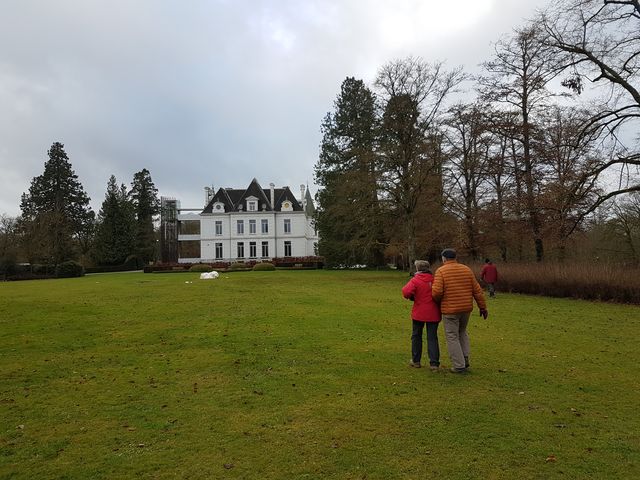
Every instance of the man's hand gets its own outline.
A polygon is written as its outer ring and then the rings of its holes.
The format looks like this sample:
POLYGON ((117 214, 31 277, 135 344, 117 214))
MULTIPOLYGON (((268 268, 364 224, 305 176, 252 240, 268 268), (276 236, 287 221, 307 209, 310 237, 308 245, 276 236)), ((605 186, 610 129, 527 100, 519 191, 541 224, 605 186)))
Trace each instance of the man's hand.
POLYGON ((488 311, 485 309, 480 309, 480 315, 484 318, 482 319, 487 319, 488 315, 488 311))

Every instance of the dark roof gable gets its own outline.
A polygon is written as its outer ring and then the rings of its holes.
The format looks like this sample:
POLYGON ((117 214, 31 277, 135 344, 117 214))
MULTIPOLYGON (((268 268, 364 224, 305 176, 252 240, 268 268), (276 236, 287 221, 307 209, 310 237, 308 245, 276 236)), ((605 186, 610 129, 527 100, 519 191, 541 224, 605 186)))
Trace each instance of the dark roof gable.
POLYGON ((304 209, 302 207, 289 188, 290 187, 285 187, 281 189, 275 189, 274 193, 275 203, 275 211, 281 211, 281 207, 283 202, 287 200, 291 202, 294 211, 301 211, 304 209))
POLYGON ((288 187, 278 188, 274 188, 274 201, 275 205, 271 205, 270 196, 270 190, 264 191, 256 179, 254 178, 245 190, 240 189, 220 188, 218 190, 206 206, 201 213, 205 214, 209 214, 213 213, 213 205, 218 202, 223 203, 225 208, 225 212, 234 212, 241 211, 238 207, 242 204, 242 211, 246 211, 246 206, 245 202, 248 197, 254 197, 258 199, 258 212, 262 210, 263 203, 266 207, 266 211, 281 211, 281 205, 286 200, 290 201, 294 211, 303 211, 302 206, 288 187))

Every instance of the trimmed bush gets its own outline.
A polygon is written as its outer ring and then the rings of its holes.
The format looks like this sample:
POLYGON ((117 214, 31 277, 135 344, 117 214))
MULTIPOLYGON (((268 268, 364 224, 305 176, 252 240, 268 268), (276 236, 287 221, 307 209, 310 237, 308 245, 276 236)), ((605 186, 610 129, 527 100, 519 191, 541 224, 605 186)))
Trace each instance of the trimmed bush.
POLYGON ((256 271, 271 271, 275 270, 275 266, 271 263, 265 262, 263 263, 258 263, 254 265, 253 270, 256 271))
POLYGON ((211 266, 207 264, 193 264, 189 269, 190 272, 208 272, 212 270, 211 266))
POLYGON ((52 266, 44 264, 35 264, 31 265, 31 272, 36 275, 48 275, 56 272, 55 271, 55 270, 52 266))
POLYGON ((229 268, 231 269, 229 270, 248 270, 252 267, 251 266, 244 263, 238 262, 234 263, 232 263, 229 268))
POLYGON ((63 278, 80 277, 84 275, 84 267, 80 264, 74 261, 68 261, 60 264, 56 266, 55 275, 58 278, 63 278))
POLYGON ((139 257, 136 255, 129 255, 125 260, 124 265, 130 269, 133 270, 143 269, 145 265, 144 261, 139 257))
POLYGON ((15 259, 8 257, 4 257, 0 259, 0 275, 7 276, 13 275, 17 273, 18 268, 15 259))

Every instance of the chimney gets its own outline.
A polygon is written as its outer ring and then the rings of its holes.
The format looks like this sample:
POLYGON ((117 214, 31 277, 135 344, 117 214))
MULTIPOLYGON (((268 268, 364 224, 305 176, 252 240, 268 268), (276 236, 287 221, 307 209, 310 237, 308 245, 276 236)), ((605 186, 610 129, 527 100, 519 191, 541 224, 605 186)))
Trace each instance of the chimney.
POLYGON ((304 208, 305 194, 305 185, 303 184, 300 185, 301 197, 301 202, 300 202, 303 206, 304 208))
POLYGON ((210 187, 206 186, 204 187, 205 195, 205 207, 207 206, 210 201, 212 197, 212 190, 210 187))
POLYGON ((274 192, 275 184, 273 183, 271 183, 269 184, 270 188, 270 200, 273 211, 275 208, 274 201, 275 203, 274 192))

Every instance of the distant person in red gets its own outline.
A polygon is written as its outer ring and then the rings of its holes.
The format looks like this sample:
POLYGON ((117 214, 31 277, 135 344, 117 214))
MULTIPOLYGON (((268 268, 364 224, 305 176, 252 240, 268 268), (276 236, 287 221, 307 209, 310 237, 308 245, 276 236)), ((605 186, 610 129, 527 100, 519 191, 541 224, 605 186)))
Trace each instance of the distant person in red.
POLYGON ((487 284, 490 297, 495 297, 495 285, 498 280, 498 274, 496 266, 487 258, 483 267, 480 275, 482 280, 487 284))
POLYGON ((421 360, 423 344, 421 335, 426 324, 427 332, 427 348, 431 371, 438 371, 440 363, 440 355, 437 332, 441 316, 438 304, 434 302, 431 292, 433 280, 429 262, 422 260, 415 260, 416 272, 409 282, 402 288, 402 293, 405 298, 414 302, 411 314, 412 318, 412 335, 411 340, 412 358, 409 365, 417 368, 421 367, 421 360))

